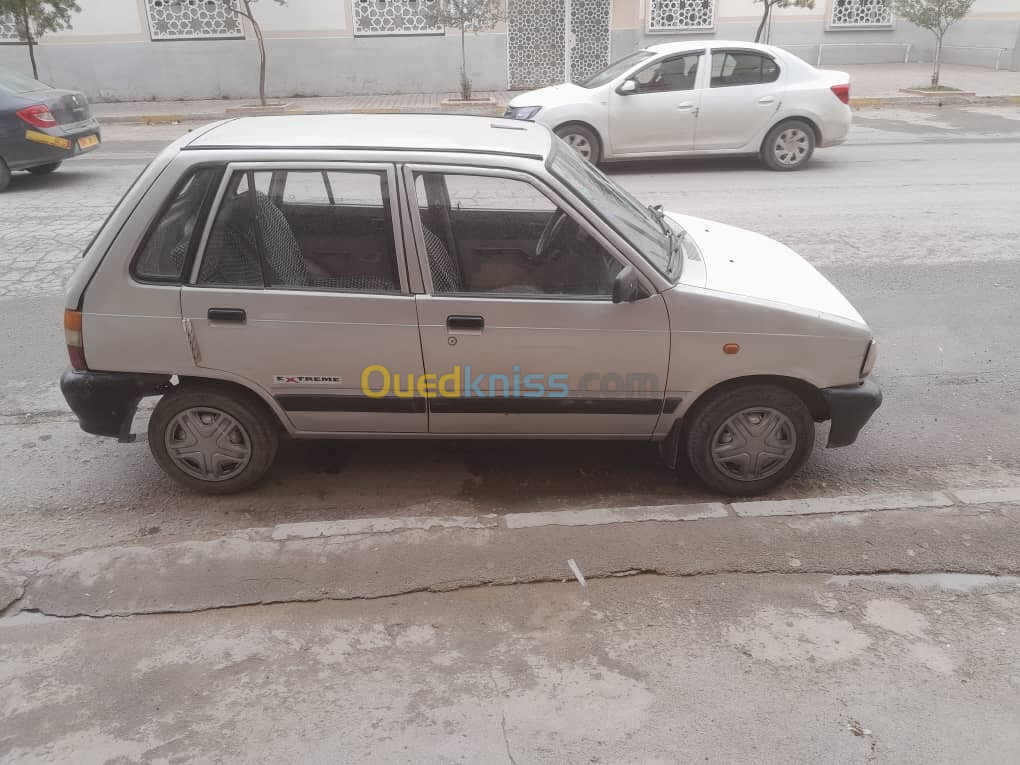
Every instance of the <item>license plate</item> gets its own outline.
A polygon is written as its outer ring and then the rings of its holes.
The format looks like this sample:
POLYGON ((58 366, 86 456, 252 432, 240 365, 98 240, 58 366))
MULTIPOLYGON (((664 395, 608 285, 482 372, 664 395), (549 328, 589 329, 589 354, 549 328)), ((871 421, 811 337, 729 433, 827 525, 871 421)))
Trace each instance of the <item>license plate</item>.
POLYGON ((80 150, 85 150, 96 146, 100 143, 98 136, 94 135, 90 135, 78 139, 78 146, 80 150))

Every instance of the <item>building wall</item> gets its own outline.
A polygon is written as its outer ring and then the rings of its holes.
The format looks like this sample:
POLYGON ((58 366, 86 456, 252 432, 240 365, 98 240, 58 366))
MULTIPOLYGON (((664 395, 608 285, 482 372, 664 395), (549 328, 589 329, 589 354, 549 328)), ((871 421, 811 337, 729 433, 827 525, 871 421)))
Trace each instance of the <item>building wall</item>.
MULTIPOLYGON (((37 50, 41 79, 82 90, 96 100, 248 98, 257 94, 257 47, 247 22, 234 25, 234 32, 214 39, 152 39, 161 35, 152 31, 146 3, 168 3, 173 0, 87 0, 67 31, 45 35, 37 50)), ((458 90, 461 40, 455 31, 361 36, 355 14, 356 3, 376 0, 292 0, 282 6, 271 0, 260 0, 253 5, 267 38, 269 94, 275 97, 458 90)), ((777 9, 768 41, 787 48, 815 64, 821 56, 822 65, 903 61, 908 49, 910 61, 929 61, 934 43, 931 34, 897 18, 881 28, 836 29, 830 23, 833 0, 816 0, 815 9, 777 9)), ((642 46, 671 40, 708 38, 752 40, 760 18, 762 5, 754 0, 713 0, 710 27, 701 30, 649 30, 653 0, 612 0, 611 54, 614 59, 642 46)), ((1020 4, 1015 0, 977 0, 969 16, 950 30, 944 60, 953 62, 1020 70, 1020 4)), ((466 39, 470 75, 477 90, 499 90, 508 85, 506 24, 466 39)), ((29 72, 26 46, 4 39, 0 24, 0 65, 29 72)))

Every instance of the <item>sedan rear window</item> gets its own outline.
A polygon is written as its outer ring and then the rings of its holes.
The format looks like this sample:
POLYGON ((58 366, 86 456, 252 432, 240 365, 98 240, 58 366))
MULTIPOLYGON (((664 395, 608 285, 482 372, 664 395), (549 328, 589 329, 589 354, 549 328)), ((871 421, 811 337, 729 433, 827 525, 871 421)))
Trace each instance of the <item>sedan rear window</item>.
POLYGON ((14 93, 24 93, 51 89, 47 85, 24 75, 10 70, 0 69, 0 89, 4 89, 14 93))
POLYGON ((742 51, 714 51, 712 55, 712 65, 711 88, 767 83, 775 81, 779 75, 779 67, 772 58, 757 53, 742 51))

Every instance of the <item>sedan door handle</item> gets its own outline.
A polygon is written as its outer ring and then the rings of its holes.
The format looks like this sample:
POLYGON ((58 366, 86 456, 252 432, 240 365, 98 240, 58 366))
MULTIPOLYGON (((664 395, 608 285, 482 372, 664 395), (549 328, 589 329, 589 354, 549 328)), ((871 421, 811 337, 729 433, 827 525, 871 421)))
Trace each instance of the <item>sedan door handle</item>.
POLYGON ((246 310, 237 308, 208 308, 207 317, 209 321, 225 322, 246 323, 246 310))
POLYGON ((771 96, 765 96, 759 99, 757 103, 764 104, 770 104, 775 102, 775 97, 770 95, 771 96))
POLYGON ((447 319, 446 325, 449 332, 481 333, 484 327, 484 318, 479 316, 449 315, 447 319))
POLYGON ((695 104, 692 102, 685 102, 678 104, 676 108, 679 110, 688 110, 694 108, 695 104))

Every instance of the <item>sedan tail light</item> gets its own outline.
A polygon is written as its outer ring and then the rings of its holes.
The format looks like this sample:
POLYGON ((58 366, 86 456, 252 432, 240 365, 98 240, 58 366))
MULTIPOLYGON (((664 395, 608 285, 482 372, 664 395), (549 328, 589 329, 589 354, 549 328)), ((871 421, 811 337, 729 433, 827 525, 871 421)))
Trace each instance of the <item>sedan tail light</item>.
POLYGON ((85 360, 82 331, 82 315, 80 311, 64 310, 64 327, 65 341, 72 368, 79 371, 87 370, 87 365, 85 360))
POLYGON ((17 116, 25 122, 35 127, 48 128, 56 125, 57 121, 47 106, 42 104, 38 104, 24 108, 16 112, 17 116))
POLYGON ((831 86, 831 90, 842 103, 849 104, 849 100, 850 84, 848 83, 831 86))

